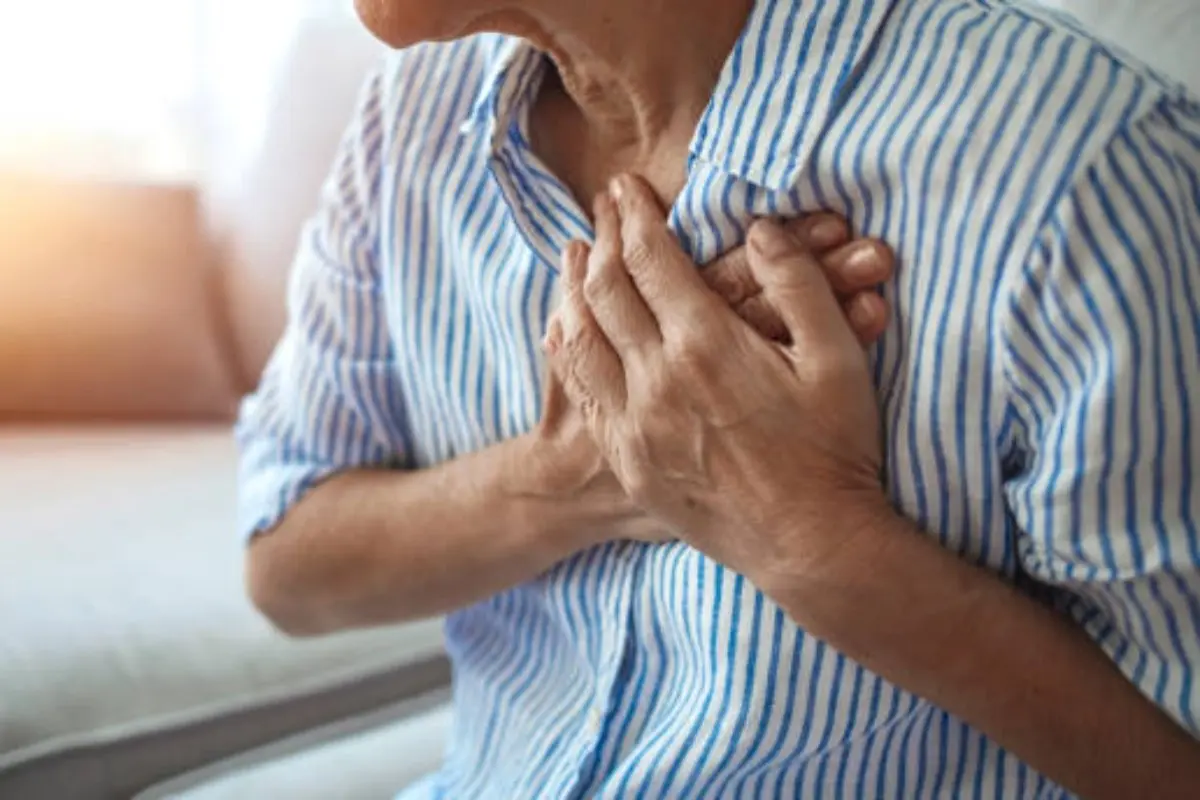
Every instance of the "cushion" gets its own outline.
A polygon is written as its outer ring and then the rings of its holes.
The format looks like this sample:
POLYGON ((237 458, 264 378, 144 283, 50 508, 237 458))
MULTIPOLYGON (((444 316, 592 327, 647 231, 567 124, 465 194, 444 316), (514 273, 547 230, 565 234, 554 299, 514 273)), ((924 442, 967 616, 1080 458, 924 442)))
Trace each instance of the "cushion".
POLYGON ((25 177, 0 174, 0 417, 179 418, 229 418, 235 409, 236 395, 214 315, 212 260, 205 245, 197 192, 184 188, 25 177))
POLYGON ((0 430, 0 481, 6 499, 0 506, 0 687, 0 797, 128 797, 146 785, 275 739, 447 685, 449 679, 438 621, 303 642, 290 641, 273 631, 248 603, 242 585, 242 552, 235 529, 235 445, 223 428, 108 429, 0 430))
POLYGON ((1100 37, 1118 45, 1149 65, 1187 84, 1193 92, 1200 93, 1200 49, 1195 44, 1200 41, 1200 3, 1192 0, 1048 0, 1042 0, 1045 5, 1071 14, 1100 37))

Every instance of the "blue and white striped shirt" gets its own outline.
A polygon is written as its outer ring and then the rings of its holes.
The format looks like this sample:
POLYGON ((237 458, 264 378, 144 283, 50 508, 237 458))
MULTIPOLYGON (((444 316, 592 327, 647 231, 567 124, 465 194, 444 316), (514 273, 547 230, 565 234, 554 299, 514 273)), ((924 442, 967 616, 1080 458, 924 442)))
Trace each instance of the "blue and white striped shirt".
MULTIPOLYGON (((887 483, 893 502, 947 548, 1055 602, 1080 623, 1134 684, 1191 732, 1200 733, 1200 104, 1179 88, 1034 6, 991 0, 758 0, 694 137, 686 185, 671 212, 671 226, 699 264, 739 244, 752 218, 833 209, 897 248, 899 273, 886 290, 895 320, 872 356, 887 438, 887 483)), ((242 513, 246 535, 271 527, 316 482, 342 469, 371 465, 420 469, 525 432, 538 421, 543 366, 538 345, 555 299, 557 254, 571 238, 591 236, 583 210, 530 150, 527 116, 548 63, 526 43, 482 36, 397 52, 372 76, 298 256, 290 292, 291 325, 243 419, 242 513)), ((444 768, 412 795, 459 798, 580 797, 1056 797, 1064 793, 976 729, 876 676, 798 628, 748 581, 686 546, 615 543, 580 554, 530 583, 451 616, 446 631, 455 669, 456 721, 444 768)))

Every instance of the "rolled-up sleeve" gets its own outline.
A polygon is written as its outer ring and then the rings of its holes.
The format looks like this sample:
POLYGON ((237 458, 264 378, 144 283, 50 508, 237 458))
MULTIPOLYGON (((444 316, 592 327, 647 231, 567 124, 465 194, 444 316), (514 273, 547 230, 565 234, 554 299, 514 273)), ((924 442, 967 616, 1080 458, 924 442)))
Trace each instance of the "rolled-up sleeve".
POLYGON ((237 432, 241 453, 239 476, 239 528, 246 540, 277 525, 292 506, 322 480, 348 469, 399 465, 405 461, 407 439, 403 403, 388 324, 379 260, 381 165, 387 131, 381 70, 370 75, 320 197, 317 211, 305 226, 293 265, 288 292, 288 324, 256 392, 243 402, 237 432))
POLYGON ((1129 126, 1079 179, 1050 222, 1013 303, 1007 347, 1012 416, 1025 433, 1023 467, 1009 484, 1009 503, 1021 535, 1025 568, 1042 582, 1057 587, 1065 606, 1135 685, 1193 733, 1200 736, 1200 109, 1187 101, 1163 102, 1153 114, 1129 126))

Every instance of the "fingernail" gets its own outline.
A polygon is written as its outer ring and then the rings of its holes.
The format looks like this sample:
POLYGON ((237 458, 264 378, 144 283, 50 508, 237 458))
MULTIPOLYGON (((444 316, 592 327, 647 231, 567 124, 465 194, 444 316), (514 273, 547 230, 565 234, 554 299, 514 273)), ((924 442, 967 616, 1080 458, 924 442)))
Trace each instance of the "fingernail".
POLYGON ((794 253, 800 246, 799 240, 787 232, 784 228, 774 221, 763 220, 754 224, 750 231, 749 244, 763 256, 767 258, 778 258, 794 253))
POLYGON ((826 219, 817 223, 811 231, 812 242, 814 246, 823 248, 835 246, 844 239, 846 235, 845 225, 836 219, 826 219))

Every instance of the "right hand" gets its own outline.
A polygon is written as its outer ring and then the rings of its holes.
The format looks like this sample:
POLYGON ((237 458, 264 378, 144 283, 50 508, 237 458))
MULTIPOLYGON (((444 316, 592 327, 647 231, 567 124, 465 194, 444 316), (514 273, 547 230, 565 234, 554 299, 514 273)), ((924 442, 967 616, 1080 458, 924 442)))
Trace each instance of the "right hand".
MULTIPOLYGON (((534 433, 534 468, 539 484, 556 497, 569 499, 602 510, 604 532, 598 532, 598 541, 625 540, 660 543, 678 539, 659 521, 647 515, 630 500, 592 440, 583 412, 569 401, 558 378, 550 371, 547 375, 542 419, 534 433)), ((785 227, 813 250, 839 298, 853 330, 864 344, 875 342, 887 324, 887 306, 874 289, 891 277, 894 263, 891 251, 884 244, 870 240, 851 241, 851 232, 844 220, 834 214, 817 214, 786 222, 785 227), (864 260, 858 254, 865 252, 871 256, 864 260)), ((788 332, 774 308, 767 302, 752 272, 743 246, 706 265, 702 272, 707 284, 765 338, 778 340, 788 332)), ((561 260, 562 271, 586 263, 586 259, 570 258, 566 252, 561 260)), ((577 275, 564 283, 580 292, 586 275, 577 275)), ((573 242, 568 248, 585 246, 573 242)))

